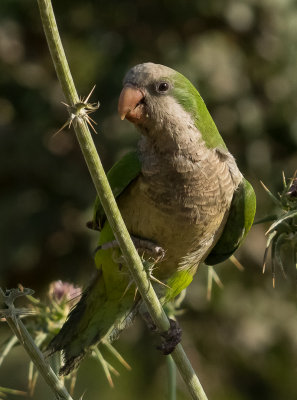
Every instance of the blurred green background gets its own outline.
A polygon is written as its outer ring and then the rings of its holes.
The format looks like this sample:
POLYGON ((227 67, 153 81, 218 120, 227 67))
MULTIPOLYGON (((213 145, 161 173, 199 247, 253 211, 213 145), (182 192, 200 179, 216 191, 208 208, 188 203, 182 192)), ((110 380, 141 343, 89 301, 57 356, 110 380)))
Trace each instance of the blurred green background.
MULTIPOLYGON (((116 109, 123 76, 130 67, 138 63, 150 61, 167 65, 186 75, 198 88, 230 150, 234 154, 241 169, 254 186, 258 201, 257 218, 267 215, 272 208, 271 202, 260 185, 260 179, 275 193, 281 189, 281 171, 291 178, 297 165, 297 3, 293 0, 207 0, 163 0, 123 1, 57 0, 53 3, 65 49, 79 93, 85 97, 96 83, 92 100, 100 100, 101 106, 93 118, 99 123, 94 140, 104 165, 108 169, 122 154, 135 147, 138 135, 131 123, 120 121, 116 109)), ((0 283, 3 288, 15 287, 19 282, 35 290, 37 297, 43 297, 51 280, 63 279, 85 286, 93 271, 92 252, 96 245, 97 235, 86 228, 85 223, 91 216, 95 192, 72 129, 54 135, 68 117, 43 33, 36 1, 29 0, 0 0, 0 283)), ((184 305, 185 312, 180 321, 183 331, 183 343, 208 395, 210 400, 297 399, 297 349, 296 284, 287 282, 278 276, 276 290, 272 289, 270 271, 262 276, 261 267, 265 244, 265 226, 255 226, 237 256, 246 269, 241 273, 228 261, 216 269, 225 285, 223 290, 215 288, 211 302, 206 301, 207 268, 202 266, 189 290, 184 305)), ((114 389, 110 389, 99 366, 92 360, 83 363, 79 376, 76 399, 85 391, 84 399, 166 399, 166 367, 164 357, 154 350, 157 340, 149 334, 141 321, 136 321, 135 325, 122 335, 116 346, 132 366, 132 372, 122 371, 114 389)), ((0 385, 22 389, 26 387, 28 357, 18 347, 0 369, 0 385)), ((40 378, 34 399, 52 399, 51 394, 40 378)), ((190 398, 183 383, 179 381, 178 399, 190 398)), ((0 338, 8 334, 5 324, 0 324, 0 338)))

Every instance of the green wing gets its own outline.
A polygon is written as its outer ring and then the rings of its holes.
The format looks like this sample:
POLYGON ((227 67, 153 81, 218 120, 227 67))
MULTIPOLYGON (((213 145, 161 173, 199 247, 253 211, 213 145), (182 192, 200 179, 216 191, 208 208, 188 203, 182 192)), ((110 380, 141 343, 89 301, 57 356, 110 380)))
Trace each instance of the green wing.
POLYGON ((256 209, 256 199, 254 191, 250 183, 245 178, 243 180, 233 195, 230 211, 227 221, 222 234, 219 240, 204 262, 208 265, 214 265, 223 261, 229 258, 242 243, 252 225, 256 209))
MULTIPOLYGON (((109 182, 113 193, 116 199, 120 195, 131 182, 140 174, 141 168, 141 163, 138 156, 136 151, 126 154, 125 156, 112 166, 112 168, 108 171, 107 176, 109 182)), ((92 228, 102 231, 106 217, 104 210, 97 195, 94 206, 94 211, 92 223, 92 228)))

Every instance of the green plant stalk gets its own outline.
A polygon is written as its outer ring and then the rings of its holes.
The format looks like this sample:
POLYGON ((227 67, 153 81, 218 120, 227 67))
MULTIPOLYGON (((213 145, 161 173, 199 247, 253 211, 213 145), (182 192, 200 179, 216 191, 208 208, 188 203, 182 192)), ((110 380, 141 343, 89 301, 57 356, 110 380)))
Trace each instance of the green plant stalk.
POLYGON ((24 325, 21 320, 17 317, 14 318, 6 317, 6 321, 15 335, 19 340, 34 363, 39 372, 52 390, 57 398, 65 400, 73 400, 62 383, 55 374, 52 369, 49 365, 45 360, 42 353, 36 345, 34 341, 24 325))
MULTIPOLYGON (((74 125, 74 129, 98 195, 112 229, 127 263, 130 272, 134 280, 151 316, 159 331, 167 331, 170 327, 168 319, 149 280, 140 258, 131 239, 120 213, 113 195, 90 133, 85 121, 78 119, 74 125)), ((79 100, 63 48, 59 34, 51 2, 50 0, 37 0, 39 7, 43 26, 54 65, 65 96, 71 106, 74 106, 79 100)), ((191 394, 193 399, 202 400, 207 400, 205 393, 180 343, 172 354, 172 356, 191 394)))
POLYGON ((176 400, 176 366, 171 356, 169 355, 166 360, 167 364, 168 384, 168 400, 176 400))

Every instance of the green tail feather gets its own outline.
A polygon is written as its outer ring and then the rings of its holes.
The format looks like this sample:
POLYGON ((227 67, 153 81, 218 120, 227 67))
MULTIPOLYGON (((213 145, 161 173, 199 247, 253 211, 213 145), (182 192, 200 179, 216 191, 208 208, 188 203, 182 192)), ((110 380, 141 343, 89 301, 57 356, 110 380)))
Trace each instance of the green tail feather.
MULTIPOLYGON (((129 324, 133 315, 135 315, 138 302, 135 298, 135 285, 130 283, 130 276, 125 266, 121 266, 116 260, 121 256, 118 249, 98 250, 95 258, 98 268, 98 272, 95 278, 90 285, 84 292, 79 302, 70 313, 66 322, 58 334, 49 345, 47 353, 50 355, 57 351, 62 351, 64 356, 64 366, 60 369, 60 374, 65 375, 69 374, 80 362, 92 347, 97 344, 104 338, 109 337, 110 333, 118 332, 122 330, 125 325, 129 324)), ((107 222, 101 233, 99 244, 114 240, 113 235, 107 222)))

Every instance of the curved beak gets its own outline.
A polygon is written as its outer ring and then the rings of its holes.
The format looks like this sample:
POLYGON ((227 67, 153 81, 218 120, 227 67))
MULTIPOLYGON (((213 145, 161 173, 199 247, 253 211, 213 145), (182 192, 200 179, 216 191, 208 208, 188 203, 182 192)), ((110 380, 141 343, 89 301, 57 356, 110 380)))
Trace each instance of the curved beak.
POLYGON ((132 122, 141 119, 142 113, 142 107, 138 107, 143 103, 141 103, 144 98, 144 95, 141 90, 127 83, 122 90, 119 98, 118 107, 118 111, 122 120, 126 118, 132 122))

